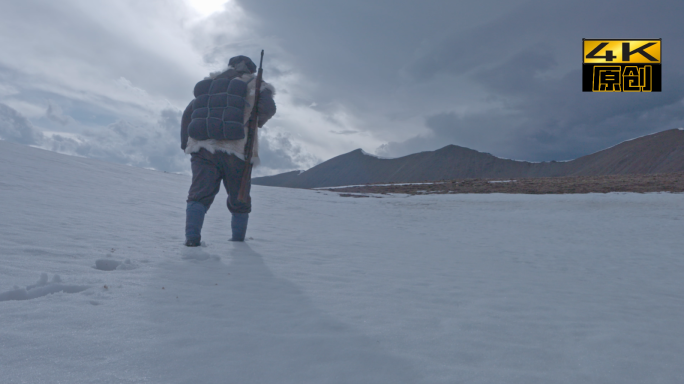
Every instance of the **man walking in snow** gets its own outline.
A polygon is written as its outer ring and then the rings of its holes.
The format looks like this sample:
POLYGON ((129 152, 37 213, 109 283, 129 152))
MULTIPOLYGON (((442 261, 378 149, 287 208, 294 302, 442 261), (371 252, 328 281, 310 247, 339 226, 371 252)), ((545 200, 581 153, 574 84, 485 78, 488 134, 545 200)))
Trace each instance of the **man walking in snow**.
MULTIPOLYGON (((246 163, 244 157, 248 123, 255 100, 255 78, 256 66, 252 60, 245 56, 236 56, 229 60, 228 69, 222 72, 213 73, 195 86, 193 99, 183 113, 181 124, 181 147, 187 154, 191 154, 192 182, 187 199, 186 218, 186 246, 196 246, 200 245, 202 227, 205 215, 219 190, 222 181, 228 194, 227 206, 231 214, 232 241, 244 241, 249 215, 251 211, 250 185, 246 185, 247 197, 244 201, 239 201, 237 197, 246 163)), ((276 112, 276 106, 273 98, 275 91, 272 85, 262 81, 258 107, 258 127, 262 127, 276 112)), ((258 164, 258 135, 255 136, 252 164, 258 164)))

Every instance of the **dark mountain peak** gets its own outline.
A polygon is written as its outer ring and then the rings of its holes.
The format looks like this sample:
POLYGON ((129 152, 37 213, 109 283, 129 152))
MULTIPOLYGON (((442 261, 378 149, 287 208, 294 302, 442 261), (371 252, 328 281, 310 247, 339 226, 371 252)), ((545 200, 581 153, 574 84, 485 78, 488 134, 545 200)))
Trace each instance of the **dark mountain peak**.
POLYGON ((497 157, 489 153, 482 152, 472 149, 452 144, 446 146, 432 152, 437 154, 448 153, 459 153, 473 155, 479 154, 493 157, 497 157))
POLYGON ((449 144, 435 151, 448 150, 460 149, 464 149, 471 150, 468 148, 464 147, 453 144, 449 144))
POLYGON ((349 153, 351 154, 365 156, 378 159, 382 159, 376 155, 367 152, 360 148, 357 149, 349 153))
POLYGON ((342 154, 332 158, 328 161, 339 159, 358 158, 360 158, 366 156, 366 152, 359 148, 343 154, 342 154))

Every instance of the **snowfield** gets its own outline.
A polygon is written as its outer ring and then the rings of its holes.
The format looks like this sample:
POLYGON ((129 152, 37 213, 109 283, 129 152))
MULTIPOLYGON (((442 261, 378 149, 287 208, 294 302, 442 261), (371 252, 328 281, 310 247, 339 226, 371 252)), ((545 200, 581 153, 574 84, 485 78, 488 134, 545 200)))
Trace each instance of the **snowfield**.
POLYGON ((182 246, 188 176, 163 173, 63 155, 0 141, 0 383, 9 383, 501 383, 684 383, 684 196, 680 194, 478 195, 391 196, 365 199, 344 198, 332 192, 255 186, 247 243, 230 243, 229 216, 222 191, 208 214, 203 235, 206 246, 190 249, 182 246))

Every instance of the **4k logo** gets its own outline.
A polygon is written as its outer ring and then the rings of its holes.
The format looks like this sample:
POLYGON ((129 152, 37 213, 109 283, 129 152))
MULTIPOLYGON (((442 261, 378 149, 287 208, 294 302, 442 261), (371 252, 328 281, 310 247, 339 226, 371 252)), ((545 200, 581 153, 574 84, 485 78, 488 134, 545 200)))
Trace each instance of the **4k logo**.
POLYGON ((600 39, 583 39, 583 91, 588 92, 661 92, 661 39, 640 39, 622 40, 600 39))

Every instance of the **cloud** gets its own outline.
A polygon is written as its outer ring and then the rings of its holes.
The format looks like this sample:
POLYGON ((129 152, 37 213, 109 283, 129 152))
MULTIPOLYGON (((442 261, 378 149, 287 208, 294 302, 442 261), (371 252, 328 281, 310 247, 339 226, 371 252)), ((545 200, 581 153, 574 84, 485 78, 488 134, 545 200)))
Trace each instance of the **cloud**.
POLYGON ((414 0, 347 1, 315 3, 302 0, 231 0, 200 15, 186 0, 104 0, 96 2, 27 0, 20 2, 0 2, 0 36, 5 36, 0 64, 0 101, 27 118, 34 130, 2 129, 5 136, 20 137, 19 132, 30 132, 23 140, 33 143, 41 130, 52 148, 165 170, 186 169, 187 160, 176 152, 178 134, 173 117, 191 100, 193 85, 212 71, 224 68, 229 57, 242 53, 254 58, 265 48, 265 78, 277 87, 278 112, 264 131, 261 172, 300 168, 358 148, 392 157, 455 143, 501 156, 533 160, 563 159, 588 153, 628 138, 681 125, 684 52, 675 48, 682 45, 684 2, 672 0, 653 2, 606 0, 549 1, 501 0, 418 2, 414 0), (580 93, 580 46, 582 37, 663 37, 663 93, 650 95, 596 95, 580 93))
MULTIPOLYGON (((189 157, 180 148, 180 123, 181 111, 173 109, 162 110, 154 124, 136 124, 122 120, 97 129, 86 129, 79 133, 58 132, 52 131, 43 132, 36 128, 20 113, 4 104, 0 104, 0 138, 22 144, 38 146, 44 149, 66 154, 103 160, 133 166, 170 172, 190 173, 189 157)), ((260 129, 260 165, 254 169, 254 176, 269 175, 299 169, 307 169, 321 162, 320 159, 310 154, 283 132, 276 132, 265 127, 260 129)))
POLYGON ((54 104, 51 100, 45 113, 46 118, 63 126, 65 126, 73 122, 73 118, 69 116, 65 116, 60 106, 56 104, 54 104))
POLYGON ((342 135, 346 135, 355 134, 359 132, 360 131, 354 130, 342 130, 338 131, 334 130, 331 130, 330 132, 335 134, 342 135))
POLYGON ((189 173, 189 160, 180 148, 179 139, 180 111, 168 109, 162 111, 156 123, 152 124, 138 125, 123 121, 118 121, 102 129, 90 129, 78 134, 61 132, 43 132, 34 127, 25 117, 15 110, 0 103, 0 138, 26 145, 31 145, 66 154, 99 159, 138 167, 149 168, 163 171, 189 173))
POLYGON ((41 143, 43 138, 42 133, 38 130, 23 116, 15 110, 4 104, 0 104, 0 138, 5 140, 27 145, 36 145, 41 143))
MULTIPOLYGON (((145 160, 150 137, 135 130, 144 131, 159 125, 158 118, 167 110, 183 109, 192 98, 194 84, 212 71, 225 68, 229 58, 237 54, 253 54, 266 47, 266 79, 277 87, 278 114, 268 125, 288 139, 291 145, 279 145, 275 137, 268 138, 281 156, 271 156, 262 162, 263 169, 301 168, 327 157, 363 146, 368 137, 359 136, 337 141, 329 131, 345 131, 357 129, 342 107, 329 103, 319 108, 309 95, 318 85, 291 65, 289 53, 273 38, 256 32, 262 21, 245 12, 238 2, 230 1, 198 17, 183 0, 136 2, 131 0, 91 2, 69 0, 56 4, 29 0, 0 4, 0 33, 16 38, 5 41, 4 54, 0 59, 0 101, 25 115, 38 130, 46 132, 51 147, 64 152, 163 169, 179 169, 174 160, 171 165, 156 157, 145 160), (99 145, 98 141, 107 142, 110 148, 99 145)), ((169 137, 176 141, 178 126, 169 137)), ((376 140, 370 143, 371 148, 380 143, 376 140)), ((159 149, 151 152, 167 154, 159 149)))
POLYGON ((156 123, 152 124, 135 124, 121 120, 109 125, 105 129, 87 130, 80 134, 71 134, 51 133, 41 147, 63 153, 104 160, 138 167, 149 168, 164 171, 189 173, 189 163, 186 156, 180 148, 178 134, 180 123, 180 111, 167 109, 162 111, 156 123))
POLYGON ((259 155, 261 162, 259 166, 255 168, 254 172, 255 176, 264 176, 296 170, 307 169, 316 165, 322 161, 305 150, 285 133, 281 132, 274 132, 270 129, 266 128, 261 128, 259 142, 259 155))
POLYGON ((680 50, 667 50, 668 42, 675 45, 684 32, 673 9, 684 10, 681 2, 648 3, 615 1, 582 1, 559 3, 533 1, 498 19, 465 32, 447 36, 427 49, 407 66, 409 73, 423 67, 422 74, 432 79, 460 79, 468 84, 479 104, 469 108, 445 108, 425 115, 424 124, 430 131, 403 141, 391 141, 377 149, 379 154, 398 156, 421 150, 433 149, 453 143, 504 157, 536 161, 570 159, 591 153, 630 138, 680 126, 684 120, 684 75, 683 71, 684 55, 680 50), (581 92, 581 61, 578 54, 582 37, 596 38, 614 36, 662 36, 664 49, 670 52, 668 61, 663 64, 663 92, 648 94, 594 94, 581 92), (605 15, 611 15, 611 23, 604 22, 605 15), (637 25, 628 21, 635 19, 643 20, 637 25))

